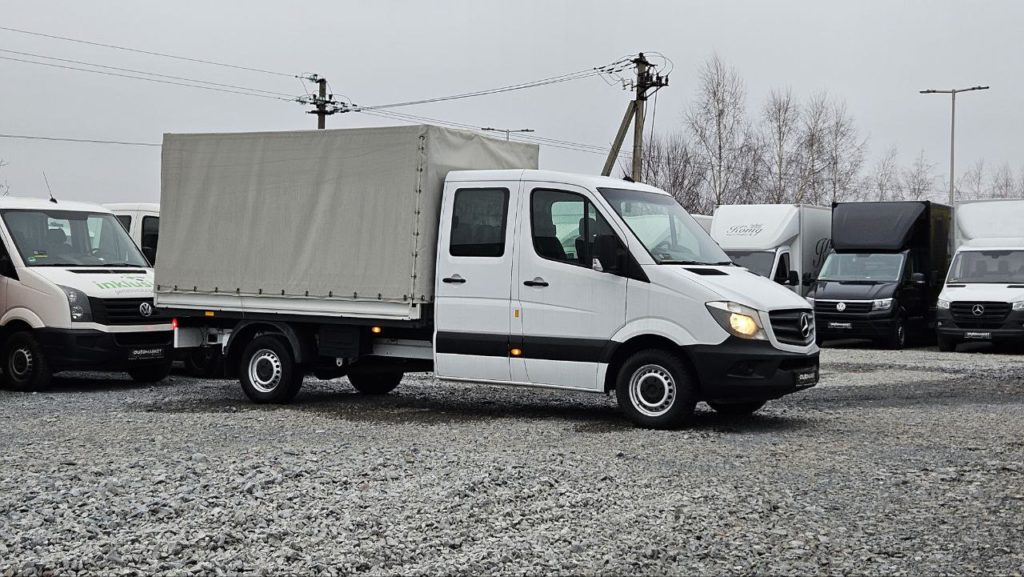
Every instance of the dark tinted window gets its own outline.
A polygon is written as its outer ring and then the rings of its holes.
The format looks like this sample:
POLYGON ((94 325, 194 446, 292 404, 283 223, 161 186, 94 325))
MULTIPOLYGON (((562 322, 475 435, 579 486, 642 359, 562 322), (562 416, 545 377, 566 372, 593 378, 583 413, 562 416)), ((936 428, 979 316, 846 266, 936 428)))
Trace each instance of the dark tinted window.
POLYGON ((458 189, 455 194, 449 248, 450 255, 460 257, 500 257, 504 255, 509 194, 508 189, 490 188, 458 189))
POLYGON ((790 262, 789 253, 785 253, 781 255, 775 274, 774 281, 781 284, 786 284, 789 282, 790 262))
MULTIPOLYGON (((555 190, 538 189, 533 192, 531 199, 531 215, 532 239, 535 251, 542 258, 593 268, 595 258, 598 254, 597 246, 603 238, 612 239, 617 246, 621 244, 608 222, 587 199, 578 194, 555 190)), ((613 263, 602 263, 603 268, 611 267, 613 263)))
POLYGON ((157 250, 159 231, 159 217, 145 216, 142 220, 141 247, 148 250, 152 250, 151 254, 155 257, 157 250))
POLYGON ((130 231, 131 221, 132 221, 132 217, 128 215, 117 215, 117 219, 122 225, 126 231, 130 231))

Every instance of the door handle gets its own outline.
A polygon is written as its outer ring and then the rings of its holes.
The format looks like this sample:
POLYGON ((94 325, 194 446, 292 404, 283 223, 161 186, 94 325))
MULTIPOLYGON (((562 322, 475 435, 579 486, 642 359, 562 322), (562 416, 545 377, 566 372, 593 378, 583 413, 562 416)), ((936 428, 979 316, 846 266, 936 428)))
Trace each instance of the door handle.
POLYGON ((530 287, 546 287, 550 284, 540 277, 536 277, 532 280, 524 281, 523 285, 530 287))
POLYGON ((467 281, 459 275, 455 274, 450 277, 442 278, 442 282, 449 284, 461 284, 467 281))

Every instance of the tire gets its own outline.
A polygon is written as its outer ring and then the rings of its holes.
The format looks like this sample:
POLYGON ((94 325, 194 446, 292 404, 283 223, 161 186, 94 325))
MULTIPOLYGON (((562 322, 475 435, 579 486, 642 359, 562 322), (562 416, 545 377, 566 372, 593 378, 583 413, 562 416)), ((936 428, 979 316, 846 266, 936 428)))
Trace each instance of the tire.
POLYGON ((937 335, 937 343, 939 351, 944 352, 955 352, 958 344, 960 344, 952 338, 943 336, 944 335, 937 335))
POLYGON ((885 344, 886 348, 893 350, 900 350, 906 347, 907 341, 907 327, 905 317, 899 316, 893 326, 890 336, 886 339, 885 344))
POLYGON ((751 415, 763 407, 767 401, 752 401, 748 402, 730 403, 710 402, 707 404, 718 414, 729 417, 741 417, 751 415))
POLYGON ((256 403, 273 403, 282 404, 290 402, 297 394, 302 384, 302 372, 296 364, 289 346, 279 337, 264 335, 256 338, 246 346, 241 356, 239 368, 239 378, 243 391, 249 399, 256 403))
POLYGON ((624 362, 617 375, 616 390, 618 405, 628 419, 640 427, 654 429, 674 429, 692 423, 698 390, 696 381, 680 357, 665 350, 652 349, 636 352, 624 362))
POLYGON ((224 371, 222 354, 216 348, 210 347, 200 347, 202 348, 193 349, 188 352, 183 361, 186 372, 190 376, 198 378, 222 378, 224 371))
POLYGON ((154 383, 162 381, 170 374, 172 364, 169 360, 160 362, 143 364, 130 368, 126 371, 133 381, 140 383, 154 383))
POLYGON ((52 374, 42 349, 32 333, 28 331, 19 331, 10 335, 3 347, 3 382, 6 388, 17 391, 31 392, 45 390, 50 385, 52 374))
POLYGON ((375 396, 388 394, 398 386, 404 376, 404 371, 388 368, 364 368, 354 367, 348 370, 347 375, 354 388, 361 394, 375 396))

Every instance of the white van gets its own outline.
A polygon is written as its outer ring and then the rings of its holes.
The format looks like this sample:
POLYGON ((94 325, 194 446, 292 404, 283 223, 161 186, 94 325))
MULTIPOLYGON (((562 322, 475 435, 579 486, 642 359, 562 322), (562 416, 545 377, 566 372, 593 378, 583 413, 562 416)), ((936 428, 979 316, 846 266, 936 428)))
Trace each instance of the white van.
POLYGON ((706 401, 717 411, 735 415, 755 412, 767 401, 814 385, 819 377, 813 313, 807 302, 787 289, 736 266, 671 195, 653 187, 609 178, 536 170, 537 147, 427 126, 242 134, 165 135, 161 199, 161 259, 157 271, 156 300, 177 318, 175 345, 182 349, 217 346, 248 397, 258 403, 284 403, 296 396, 306 371, 325 377, 346 376, 360 393, 383 394, 397 387, 405 372, 432 371, 441 379, 616 394, 625 415, 641 426, 665 429, 690 422, 697 402, 706 401))
POLYGON ((152 382, 166 377, 173 332, 168 318, 162 317, 153 307, 153 270, 113 214, 99 205, 9 197, 0 198, 0 353, 4 386, 17 390, 42 390, 48 385, 52 374, 64 370, 87 370, 126 371, 135 381, 152 382))
POLYGON ((762 204, 758 205, 722 205, 715 210, 710 234, 736 264, 785 286, 805 297, 812 282, 819 272, 831 248, 831 209, 821 206, 784 204, 762 204))
POLYGON ((941 351, 952 351, 962 342, 1024 343, 1024 200, 982 200, 959 202, 955 211, 957 250, 952 260, 944 287, 938 298, 937 327, 938 344, 941 351))
POLYGON ((133 241, 141 248, 143 253, 151 263, 155 265, 159 232, 159 203, 112 203, 103 205, 112 211, 128 232, 133 241))

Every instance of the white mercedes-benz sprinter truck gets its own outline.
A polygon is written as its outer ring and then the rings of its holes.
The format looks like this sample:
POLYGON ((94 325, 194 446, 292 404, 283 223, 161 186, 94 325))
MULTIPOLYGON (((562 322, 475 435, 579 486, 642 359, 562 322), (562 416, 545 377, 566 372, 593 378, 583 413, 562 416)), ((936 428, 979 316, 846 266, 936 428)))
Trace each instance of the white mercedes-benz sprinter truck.
POLYGON ((941 351, 952 351, 962 342, 1024 343, 1024 200, 982 200, 959 202, 954 213, 956 237, 958 247, 949 269, 945 284, 938 298, 937 327, 938 344, 941 351))
POLYGON ((176 317, 176 347, 218 346, 248 397, 257 402, 287 402, 295 396, 307 371, 322 377, 346 376, 360 393, 383 394, 395 389, 405 372, 432 371, 441 379, 616 394, 624 413, 640 426, 663 428, 689 423, 697 401, 707 401, 717 412, 749 414, 771 399, 815 385, 819 375, 813 313, 806 301, 784 287, 732 265, 727 256, 669 194, 652 187, 614 179, 536 170, 538 148, 430 126, 364 129, 246 134, 166 135, 163 144, 160 263, 157 268, 156 302, 176 317))
POLYGON ((820 271, 831 248, 831 209, 827 207, 786 204, 762 204, 758 205, 722 205, 715 209, 710 234, 736 264, 785 286, 802 296, 806 295, 813 281, 820 271))
POLYGON ((0 351, 5 387, 30 392, 46 388, 53 373, 65 370, 126 371, 136 381, 149 382, 161 380, 167 375, 172 337, 170 319, 160 315, 153 307, 153 270, 113 214, 102 206, 70 202, 8 197, 0 198, 0 351))

